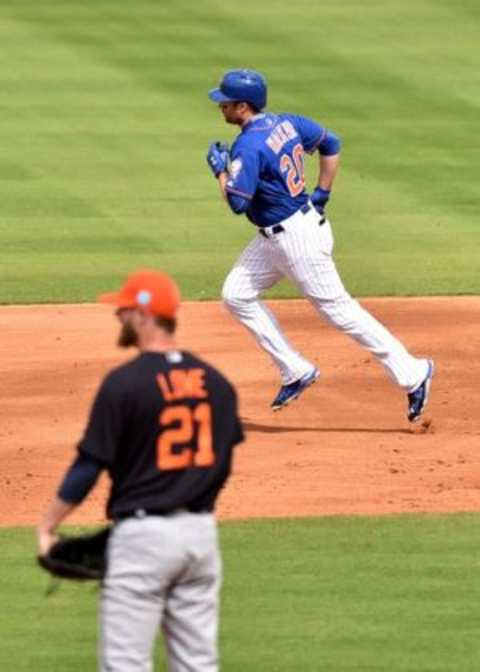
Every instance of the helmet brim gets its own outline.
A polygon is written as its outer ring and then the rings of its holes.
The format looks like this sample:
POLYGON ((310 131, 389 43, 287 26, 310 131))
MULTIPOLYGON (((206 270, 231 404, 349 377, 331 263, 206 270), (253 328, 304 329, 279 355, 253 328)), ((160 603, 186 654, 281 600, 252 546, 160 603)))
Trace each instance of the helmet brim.
POLYGON ((218 104, 221 103, 235 102, 235 100, 227 96, 218 88, 209 91, 208 95, 209 99, 218 104))

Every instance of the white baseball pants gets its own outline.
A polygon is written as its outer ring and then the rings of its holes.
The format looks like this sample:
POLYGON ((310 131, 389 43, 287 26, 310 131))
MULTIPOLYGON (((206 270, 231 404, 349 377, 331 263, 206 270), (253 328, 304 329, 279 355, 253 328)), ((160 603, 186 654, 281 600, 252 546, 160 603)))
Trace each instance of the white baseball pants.
POLYGON ((334 243, 330 224, 327 220, 320 226, 320 217, 313 207, 306 213, 298 212, 280 223, 284 229, 282 233, 272 234, 270 226, 267 230, 268 239, 258 233, 241 255, 225 280, 222 297, 226 306, 251 332, 259 344, 271 357, 280 370, 283 385, 289 384, 313 369, 313 365, 294 349, 282 332, 274 316, 267 306, 259 300, 260 293, 276 284, 282 277, 286 277, 296 284, 300 291, 331 324, 351 337, 377 358, 393 381, 408 392, 413 391, 422 383, 428 372, 427 360, 413 357, 396 338, 347 293, 336 268, 332 255, 334 243))
POLYGON ((143 518, 128 518, 116 524, 109 541, 107 574, 102 587, 100 610, 100 635, 99 672, 153 672, 152 654, 156 636, 161 626, 166 640, 169 672, 218 672, 217 632, 219 591, 221 580, 221 564, 218 545, 216 523, 213 515, 180 512, 167 516, 150 516, 143 518))

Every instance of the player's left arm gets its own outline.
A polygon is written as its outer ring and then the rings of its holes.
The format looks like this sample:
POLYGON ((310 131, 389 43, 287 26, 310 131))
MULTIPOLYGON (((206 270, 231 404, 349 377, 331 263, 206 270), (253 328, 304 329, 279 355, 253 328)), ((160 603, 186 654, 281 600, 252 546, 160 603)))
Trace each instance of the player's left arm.
POLYGON ((232 184, 232 178, 230 173, 226 171, 223 171, 217 175, 217 179, 221 195, 227 204, 235 214, 241 214, 247 210, 249 205, 250 199, 232 192, 228 189, 229 183, 232 184))
POLYGON ((113 463, 118 444, 123 431, 124 416, 118 397, 117 387, 112 376, 108 376, 101 384, 94 401, 84 436, 78 445, 78 454, 67 471, 54 499, 47 508, 37 527, 37 540, 40 555, 44 555, 58 539, 56 532, 58 527, 86 497, 95 484, 102 470, 109 467, 113 463))
POLYGON ((228 202, 226 191, 226 185, 229 178, 229 174, 226 170, 218 175, 218 182, 220 190, 220 192, 225 201, 228 202))
POLYGON ((235 214, 241 214, 247 211, 257 188, 259 169, 259 157, 254 148, 233 144, 230 154, 223 155, 221 151, 227 151, 221 148, 227 146, 217 142, 211 144, 207 157, 207 161, 214 175, 217 179, 222 196, 235 214))
POLYGON ((206 158, 207 162, 214 177, 219 181, 219 185, 222 192, 224 194, 223 184, 228 178, 229 149, 227 144, 219 141, 215 141, 210 144, 206 158))
POLYGON ((217 180, 222 198, 228 203, 226 188, 230 175, 228 167, 229 159, 229 154, 228 145, 219 141, 215 141, 210 144, 207 154, 207 162, 211 170, 213 175, 217 180))
POLYGON ((40 556, 47 554, 52 546, 57 542, 59 538, 56 533, 56 531, 61 522, 73 511, 76 506, 74 503, 65 502, 60 497, 56 496, 43 515, 37 527, 37 540, 38 552, 40 556))
POLYGON ((81 452, 68 469, 56 495, 45 511, 37 527, 37 538, 39 554, 44 556, 58 539, 56 532, 59 526, 87 496, 94 486, 104 466, 87 455, 82 455, 81 452))

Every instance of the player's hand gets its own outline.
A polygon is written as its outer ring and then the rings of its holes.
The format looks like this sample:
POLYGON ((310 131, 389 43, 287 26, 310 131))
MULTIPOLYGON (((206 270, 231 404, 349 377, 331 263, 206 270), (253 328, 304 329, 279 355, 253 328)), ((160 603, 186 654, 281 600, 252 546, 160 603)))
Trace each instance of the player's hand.
POLYGON ((212 143, 211 142, 207 155, 207 162, 214 176, 217 177, 223 172, 227 172, 229 157, 229 149, 227 144, 217 141, 212 143))
POLYGON ((59 537, 55 534, 39 527, 37 529, 37 541, 38 555, 42 556, 47 554, 52 546, 59 540, 59 537))
POLYGON ((326 204, 328 201, 331 193, 329 190, 323 189, 321 187, 317 187, 311 194, 310 199, 316 210, 321 214, 323 214, 326 204))

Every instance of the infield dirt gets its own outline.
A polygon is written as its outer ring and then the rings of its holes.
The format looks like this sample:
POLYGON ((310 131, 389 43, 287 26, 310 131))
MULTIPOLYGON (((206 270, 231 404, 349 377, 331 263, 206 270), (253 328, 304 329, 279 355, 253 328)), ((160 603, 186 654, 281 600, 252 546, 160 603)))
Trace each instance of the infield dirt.
MULTIPOLYGON (((275 415, 268 407, 279 386, 277 371, 248 334, 216 303, 185 303, 180 316, 179 345, 202 356, 221 369, 237 385, 247 439, 237 450, 233 477, 221 497, 218 512, 220 518, 275 517, 310 515, 469 511, 480 511, 480 330, 480 297, 451 298, 371 299, 361 302, 416 354, 432 356, 437 365, 425 423, 413 427, 406 421, 406 395, 391 383, 373 357, 321 320, 306 301, 270 301, 292 343, 320 367, 322 378, 297 401, 275 415)), ((33 524, 72 458, 85 423, 92 397, 102 376, 113 366, 134 354, 115 348, 118 327, 109 308, 93 305, 0 307, 2 374, 0 416, 0 525, 33 524)), ((103 505, 107 484, 106 477, 74 516, 72 522, 103 521, 103 505)))

